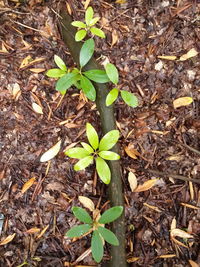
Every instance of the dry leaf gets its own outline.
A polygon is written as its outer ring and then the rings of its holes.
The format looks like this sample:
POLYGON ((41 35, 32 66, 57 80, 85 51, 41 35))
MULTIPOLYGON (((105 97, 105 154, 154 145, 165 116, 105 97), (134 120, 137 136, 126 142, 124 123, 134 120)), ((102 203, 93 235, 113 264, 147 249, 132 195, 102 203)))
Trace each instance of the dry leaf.
POLYGON ((13 234, 8 236, 3 240, 0 242, 0 247, 2 245, 6 245, 7 244, 13 240, 16 234, 16 233, 13 234))
POLYGON ((159 258, 171 258, 176 257, 176 254, 168 254, 164 255, 160 255, 159 258))
POLYGON ((5 54, 9 54, 9 53, 5 46, 3 42, 2 43, 2 49, 0 49, 0 53, 5 54))
POLYGON ((178 57, 174 56, 158 56, 159 59, 172 60, 174 60, 178 57))
POLYGON ((25 58, 24 58, 19 68, 21 69, 27 66, 32 60, 31 56, 29 55, 25 58))
POLYGON ((125 151, 129 157, 134 158, 132 159, 137 159, 137 156, 140 156, 140 153, 135 149, 134 149, 132 144, 129 144, 126 148, 125 146, 125 151))
POLYGON ((37 113, 39 114, 43 114, 43 112, 42 107, 34 102, 33 101, 32 106, 33 110, 37 113))
POLYGON ((200 209, 200 207, 197 207, 187 203, 180 203, 181 205, 189 208, 196 209, 196 210, 200 209))
POLYGON ((180 107, 190 105, 193 101, 194 100, 190 97, 181 97, 177 99, 176 98, 173 102, 173 105, 175 109, 180 107))
POLYGON ((52 159, 59 153, 61 146, 61 140, 59 140, 56 144, 43 154, 40 159, 40 162, 44 162, 48 161, 52 159))
POLYGON ((162 212, 158 207, 151 205, 150 205, 147 203, 143 203, 143 205, 158 212, 162 212))
POLYGON ((199 264, 198 264, 192 260, 189 260, 189 262, 191 266, 192 267, 199 267, 199 264))
POLYGON ((173 237, 171 237, 171 240, 175 243, 180 246, 182 246, 188 249, 188 246, 187 246, 178 240, 173 237))
POLYGON ((79 196, 78 198, 80 202, 84 207, 89 209, 90 211, 94 211, 95 210, 95 206, 92 200, 88 198, 83 196, 79 196))
POLYGON ((140 185, 133 191, 136 192, 141 192, 146 191, 150 189, 156 184, 158 179, 153 179, 149 180, 145 182, 141 185, 140 185))
POLYGON ((132 258, 128 258, 127 261, 128 263, 132 263, 139 260, 141 258, 137 257, 130 257, 132 258))
POLYGON ((31 228, 24 233, 32 234, 37 233, 42 229, 34 227, 32 228, 31 228))
POLYGON ((124 4, 128 1, 126 0, 116 0, 116 2, 114 3, 120 4, 124 4))
POLYGON ((193 236, 186 232, 180 229, 176 228, 174 229, 172 229, 170 233, 170 234, 172 237, 176 237, 177 236, 185 239, 186 238, 193 238, 193 236))
POLYGON ((45 69, 43 68, 33 68, 29 69, 31 72, 36 73, 40 73, 45 71, 45 69))
POLYGON ((128 180, 132 193, 137 187, 137 179, 134 173, 133 172, 129 172, 128 176, 128 180))
POLYGON ((50 225, 47 225, 36 238, 38 239, 42 237, 45 233, 49 226, 50 225))
POLYGON ((91 0, 86 0, 84 4, 84 9, 87 9, 89 5, 91 0))
POLYGON ((176 229, 176 219, 175 216, 172 220, 170 229, 172 229, 170 230, 176 229))
POLYGON ((36 179, 34 176, 33 178, 29 179, 23 186, 21 191, 22 193, 22 194, 26 192, 34 183, 36 179))
POLYGON ((190 50, 185 54, 181 56, 179 60, 181 61, 185 61, 185 60, 189 59, 198 55, 198 53, 195 48, 193 48, 190 50))
POLYGON ((21 91, 20 87, 18 83, 14 83, 12 89, 12 94, 15 101, 17 101, 18 100, 20 95, 21 95, 21 91))
POLYGON ((117 43, 118 39, 118 34, 116 30, 114 29, 112 32, 112 40, 111 47, 112 47, 117 43))

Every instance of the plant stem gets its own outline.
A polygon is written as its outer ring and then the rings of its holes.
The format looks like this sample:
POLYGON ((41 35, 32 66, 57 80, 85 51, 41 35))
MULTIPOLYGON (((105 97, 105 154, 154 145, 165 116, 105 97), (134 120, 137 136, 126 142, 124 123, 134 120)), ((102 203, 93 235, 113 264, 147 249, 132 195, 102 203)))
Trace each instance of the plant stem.
MULTIPOLYGON (((96 102, 97 108, 100 114, 101 125, 103 133, 104 134, 116 128, 116 123, 114 115, 114 110, 113 106, 106 107, 105 103, 107 94, 108 92, 108 88, 106 84, 94 83, 95 89, 96 87, 97 97, 96 102)), ((80 51, 82 44, 81 42, 76 42, 74 38, 76 32, 75 28, 71 24, 72 20, 66 11, 61 11, 60 15, 59 24, 60 31, 64 42, 68 48, 75 62, 79 65, 79 57, 80 51)), ((125 247, 125 223, 124 212, 121 217, 112 224, 112 230, 116 235, 118 239, 120 244, 118 247, 114 246, 111 247, 111 261, 109 265, 113 267, 123 267, 127 266, 126 262, 125 247)), ((109 185, 109 197, 111 206, 116 206, 120 205, 124 207, 124 199, 122 190, 121 173, 120 161, 110 161, 108 162, 111 172, 111 181, 109 185)), ((84 68, 83 67, 84 71, 92 69, 102 69, 102 67, 92 58, 84 68)), ((113 152, 120 153, 117 144, 112 150, 113 152)))

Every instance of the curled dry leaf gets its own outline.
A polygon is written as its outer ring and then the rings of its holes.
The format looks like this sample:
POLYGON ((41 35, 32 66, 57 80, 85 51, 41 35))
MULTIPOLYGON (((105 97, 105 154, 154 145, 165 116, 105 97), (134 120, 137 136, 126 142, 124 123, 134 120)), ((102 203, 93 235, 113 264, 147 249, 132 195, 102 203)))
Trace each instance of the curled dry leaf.
POLYGON ((39 114, 43 114, 43 112, 42 107, 34 102, 33 101, 32 106, 33 110, 37 113, 39 114))
POLYGON ((156 184, 158 179, 153 179, 149 180, 145 182, 141 185, 140 185, 133 191, 136 192, 141 192, 146 191, 150 189, 156 184))
POLYGON ((16 233, 13 234, 8 236, 3 240, 0 242, 0 247, 2 245, 6 245, 7 244, 13 240, 16 234, 16 233))
POLYGON ((181 61, 185 61, 185 60, 189 59, 198 55, 198 53, 195 48, 190 49, 186 54, 185 54, 181 56, 179 60, 181 61))
POLYGON ((95 206, 92 200, 88 198, 83 196, 79 196, 78 198, 80 202, 84 207, 89 209, 90 211, 94 211, 95 210, 95 206))
POLYGON ((21 191, 22 193, 22 194, 26 192, 34 183, 36 179, 34 176, 33 178, 29 179, 23 186, 21 191))
POLYGON ((56 144, 43 154, 40 159, 40 162, 44 162, 48 161, 52 159, 59 153, 61 146, 61 140, 59 140, 56 144))
POLYGON ((133 172, 129 172, 128 176, 128 180, 132 193, 137 187, 137 179, 134 173, 133 172))
POLYGON ((177 99, 176 98, 173 102, 173 105, 175 109, 183 106, 186 106, 192 103, 193 101, 194 100, 190 97, 181 97, 177 99))
POLYGON ((174 237, 179 236, 177 237, 186 238, 193 238, 193 236, 186 232, 180 229, 176 228, 174 229, 172 229, 170 233, 171 236, 174 237))

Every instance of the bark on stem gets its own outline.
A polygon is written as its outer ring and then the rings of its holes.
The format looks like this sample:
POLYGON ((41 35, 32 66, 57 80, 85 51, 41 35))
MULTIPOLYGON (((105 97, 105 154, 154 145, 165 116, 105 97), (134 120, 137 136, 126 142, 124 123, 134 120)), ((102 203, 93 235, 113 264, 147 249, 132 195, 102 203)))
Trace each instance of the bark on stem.
MULTIPOLYGON (((96 89, 97 95, 96 103, 100 116, 102 130, 104 134, 111 130, 116 129, 116 123, 114 115, 114 110, 113 106, 109 107, 105 107, 105 102, 108 91, 107 85, 105 84, 94 83, 96 89)), ((71 18, 65 11, 61 11, 60 15, 59 26, 62 37, 64 42, 68 48, 75 62, 79 65, 79 56, 82 43, 76 42, 74 38, 76 30, 71 24, 71 18)), ((116 235, 121 245, 117 247, 113 246, 111 248, 111 255, 112 259, 109 265, 113 267, 123 267, 127 266, 126 262, 125 247, 125 219, 123 214, 119 219, 114 222, 112 226, 112 230, 116 235)), ((122 188, 121 176, 121 172, 120 161, 110 161, 108 162, 111 172, 111 182, 109 185, 109 197, 111 205, 112 206, 120 205, 124 206, 124 200, 122 188)), ((97 69, 103 68, 92 58, 89 62, 84 68, 84 70, 97 69)), ((112 149, 115 153, 119 153, 119 149, 117 145, 112 149)))

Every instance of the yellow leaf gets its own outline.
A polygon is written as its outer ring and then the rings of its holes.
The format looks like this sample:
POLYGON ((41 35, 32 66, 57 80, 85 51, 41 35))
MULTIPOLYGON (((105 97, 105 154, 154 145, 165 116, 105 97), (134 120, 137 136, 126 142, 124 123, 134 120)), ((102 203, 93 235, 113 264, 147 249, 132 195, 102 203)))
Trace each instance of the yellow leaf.
POLYGON ((95 210, 95 206, 92 200, 88 198, 83 196, 79 196, 78 198, 80 202, 84 207, 89 209, 90 211, 94 211, 95 210))
POLYGON ((13 240, 16 234, 16 233, 13 234, 8 236, 3 240, 0 242, 0 245, 4 245, 7 244, 13 240))
POLYGON ((134 173, 133 172, 129 172, 128 176, 128 180, 132 193, 137 187, 137 179, 134 173))
POLYGON ((32 234, 37 233, 42 229, 34 227, 32 228, 31 228, 24 233, 32 234))
POLYGON ((170 233, 171 236, 174 237, 179 236, 177 237, 186 238, 193 238, 193 236, 186 232, 180 229, 176 228, 174 229, 172 229, 170 233))
POLYGON ((39 114, 43 114, 43 112, 42 107, 34 102, 33 104, 32 102, 32 107, 35 112, 39 114))
POLYGON ((198 264, 192 260, 189 260, 189 262, 191 266, 192 267, 199 267, 199 264, 198 264))
POLYGON ((186 54, 185 54, 181 56, 179 60, 181 61, 185 61, 185 60, 189 59, 198 55, 198 53, 195 48, 190 49, 186 54))
POLYGON ((116 0, 116 2, 114 3, 120 4, 124 4, 128 1, 126 0, 116 0))
POLYGON ((20 66, 20 69, 26 67, 32 60, 31 56, 29 55, 25 58, 24 58, 20 66))
POLYGON ((194 100, 190 97, 182 97, 178 98, 173 101, 173 105, 175 109, 180 107, 190 105, 193 101, 194 100))
POLYGON ((23 186, 21 192, 24 193, 33 185, 36 179, 35 178, 34 176, 33 178, 29 179, 23 186))
POLYGON ((178 57, 174 56, 158 56, 159 59, 172 60, 174 60, 178 57))
POLYGON ((145 182, 141 185, 140 185, 133 191, 136 192, 141 192, 146 191, 150 189, 156 184, 158 179, 153 179, 149 180, 145 182))
POLYGON ((50 225, 47 225, 36 238, 38 239, 42 237, 45 233, 49 226, 50 225))
POLYGON ((130 257, 132 258, 128 258, 127 261, 128 263, 132 263, 139 260, 141 258, 137 257, 130 257))
POLYGON ((176 254, 168 254, 164 255, 160 255, 159 258, 171 258, 176 257, 176 254))
POLYGON ((61 146, 61 140, 59 140, 56 144, 43 154, 40 159, 40 162, 44 162, 48 161, 52 159, 59 153, 61 146))

